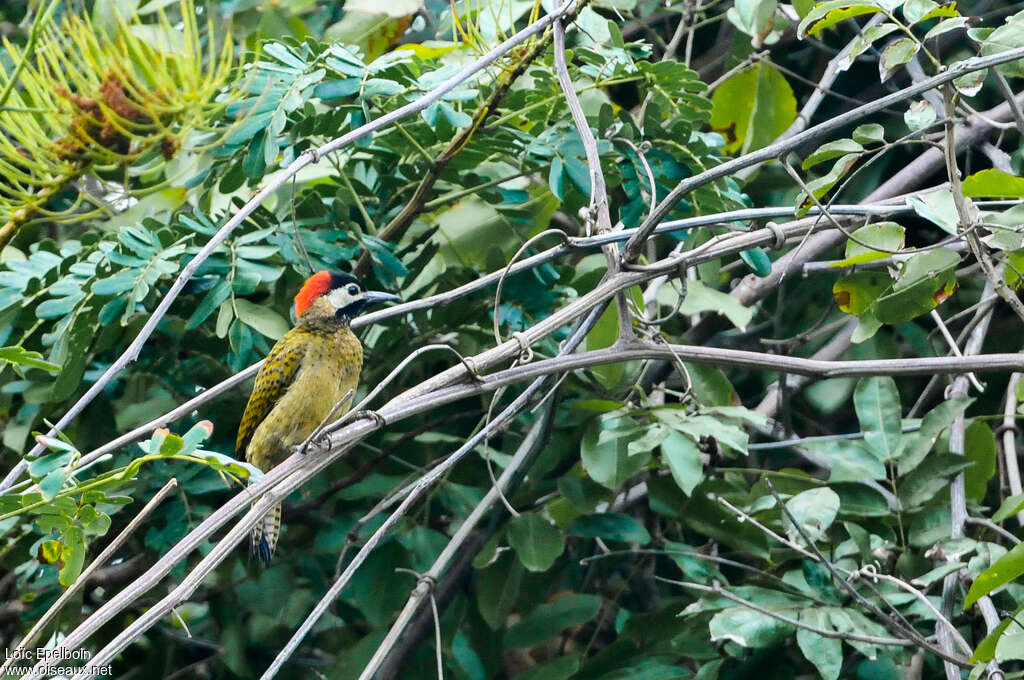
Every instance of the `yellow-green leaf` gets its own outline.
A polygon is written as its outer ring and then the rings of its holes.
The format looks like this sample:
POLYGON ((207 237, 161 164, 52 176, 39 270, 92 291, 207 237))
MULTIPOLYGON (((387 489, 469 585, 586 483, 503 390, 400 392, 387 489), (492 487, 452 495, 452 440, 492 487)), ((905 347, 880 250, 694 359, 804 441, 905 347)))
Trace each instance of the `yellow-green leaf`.
POLYGON ((972 174, 964 179, 962 187, 966 197, 1016 198, 1024 197, 1024 178, 1013 175, 997 169, 986 169, 972 174))
POLYGON ((716 89, 712 97, 711 128, 726 138, 725 153, 740 151, 744 153, 766 146, 786 130, 796 117, 796 100, 791 87, 782 74, 773 66, 762 62, 730 77, 716 89))

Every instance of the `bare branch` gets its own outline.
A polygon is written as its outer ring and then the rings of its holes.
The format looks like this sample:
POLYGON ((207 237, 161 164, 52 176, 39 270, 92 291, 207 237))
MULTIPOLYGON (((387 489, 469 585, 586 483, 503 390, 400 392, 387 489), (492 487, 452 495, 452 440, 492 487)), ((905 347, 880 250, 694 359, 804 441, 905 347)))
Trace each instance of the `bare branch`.
MULTIPOLYGON (((554 402, 549 402, 542 415, 533 425, 495 485, 465 519, 424 576, 436 582, 448 568, 480 521, 490 510, 503 493, 508 493, 534 461, 542 446, 554 412, 554 402)), ((382 665, 416 614, 422 602, 430 592, 429 580, 421 579, 414 590, 389 631, 360 675, 360 680, 370 680, 382 665)))
MULTIPOLYGON (((130 345, 76 403, 70 408, 49 433, 51 437, 64 429, 125 367, 136 359, 141 349, 186 284, 209 256, 240 224, 270 196, 307 165, 403 118, 423 110, 529 38, 544 29, 563 14, 574 4, 575 0, 569 0, 560 5, 555 11, 524 28, 466 67, 424 96, 301 155, 279 173, 235 214, 217 232, 184 268, 130 345)), ((22 460, 0 483, 0 491, 6 490, 23 474, 27 464, 22 460)), ((43 448, 38 444, 30 451, 29 456, 39 454, 43 448)))
POLYGON ((20 657, 17 652, 25 650, 34 643, 39 635, 57 616, 63 607, 80 591, 86 586, 88 579, 108 561, 153 511, 178 485, 177 478, 171 478, 162 487, 127 525, 81 573, 74 583, 70 585, 29 630, 18 644, 13 653, 7 653, 5 662, 0 667, 0 676, 4 675, 20 657))
MULTIPOLYGON (((595 224, 598 235, 610 233, 612 228, 606 184, 596 140, 587 120, 569 74, 565 55, 565 30, 561 19, 553 23, 554 66, 556 75, 566 100, 570 113, 583 145, 586 157, 590 181, 590 192, 587 218, 588 234, 591 222, 595 224)), ((624 292, 620 291, 615 297, 618 316, 619 339, 623 339, 635 336, 631 323, 631 316, 626 301, 624 292)), ((609 275, 615 275, 619 270, 619 250, 611 244, 602 247, 607 263, 609 275)))

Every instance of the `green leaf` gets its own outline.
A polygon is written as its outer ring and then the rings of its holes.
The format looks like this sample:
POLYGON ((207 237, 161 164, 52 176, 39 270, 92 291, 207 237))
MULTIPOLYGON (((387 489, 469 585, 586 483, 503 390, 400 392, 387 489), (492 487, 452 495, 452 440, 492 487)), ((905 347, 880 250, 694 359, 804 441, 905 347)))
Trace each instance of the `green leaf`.
POLYGON ((726 138, 725 153, 741 152, 746 153, 766 146, 786 130, 796 117, 796 100, 791 87, 782 74, 775 67, 759 61, 755 66, 733 75, 715 89, 712 97, 711 128, 726 138))
POLYGON ((979 171, 970 175, 964 179, 962 187, 965 196, 972 197, 1013 198, 1024 198, 1024 178, 1013 175, 994 168, 979 171))
POLYGON ((830 488, 840 496, 840 514, 843 518, 860 517, 887 517, 892 514, 892 510, 886 497, 876 490, 865 485, 861 482, 854 483, 846 482, 830 482, 830 488))
POLYGON ((607 540, 644 545, 648 544, 652 538, 644 526, 639 521, 628 515, 617 513, 599 513, 578 517, 569 528, 569 535, 587 538, 599 538, 607 540))
MULTIPOLYGON (((797 629, 796 637, 798 645, 805 658, 816 667, 823 680, 837 680, 841 669, 843 660, 842 641, 836 638, 827 638, 805 629, 797 629)), ((828 613, 821 609, 809 607, 801 610, 799 616, 801 622, 817 629, 828 630, 834 630, 830 622, 828 613)))
POLYGON ((942 431, 951 426, 956 417, 961 413, 973 402, 973 398, 960 397, 943 402, 935 407, 923 417, 920 430, 906 437, 898 457, 898 471, 901 476, 907 474, 919 465, 931 450, 942 431))
POLYGON ((864 149, 860 142, 851 139, 840 139, 824 144, 805 159, 802 164, 802 168, 806 170, 822 162, 851 153, 856 154, 862 153, 864 149))
POLYGON ((831 470, 829 480, 833 482, 858 482, 869 479, 879 480, 887 478, 885 464, 872 452, 865 446, 857 442, 849 442, 837 441, 831 442, 808 443, 808 447, 813 451, 831 462, 831 470))
POLYGON ((67 587, 72 585, 81 573, 84 563, 86 552, 83 531, 73 526, 64 536, 64 541, 61 554, 61 565, 58 578, 60 585, 67 587))
POLYGON ((661 444, 662 458, 667 465, 677 485, 689 497, 693 490, 703 479, 703 466, 698 445, 689 437, 678 432, 672 431, 661 444))
POLYGON ((761 277, 767 277, 771 272, 771 260, 769 256, 762 248, 758 247, 753 249, 741 251, 739 254, 741 259, 744 261, 755 275, 761 277))
POLYGON ((964 602, 963 609, 967 609, 981 598, 1024 574, 1024 543, 1017 545, 999 559, 990 567, 980 574, 971 585, 964 602))
POLYGON ((487 567, 477 572, 474 580, 475 598, 481 616, 490 628, 495 631, 504 629, 508 616, 513 610, 519 595, 524 572, 521 561, 513 557, 510 551, 506 551, 487 567))
POLYGON ((44 500, 48 501, 52 501, 61 490, 70 473, 66 468, 57 468, 46 474, 38 483, 39 488, 44 500))
POLYGON ((855 272, 840 279, 833 286, 833 296, 840 309, 845 313, 858 317, 864 315, 874 304, 877 300, 891 288, 893 281, 884 271, 871 270, 855 272))
POLYGON ((962 570, 967 565, 961 562, 946 562, 941 564, 937 567, 922 575, 913 579, 912 584, 925 590, 933 584, 945 578, 945 576, 962 570))
POLYGON ((897 251, 903 248, 905 243, 905 229, 899 224, 892 222, 879 222, 856 230, 846 244, 845 259, 832 265, 836 267, 845 267, 888 257, 892 255, 891 251, 897 251))
POLYGON ((552 159, 548 175, 548 183, 550 191, 560 200, 564 200, 564 183, 565 177, 563 160, 556 154, 552 159))
POLYGON ((752 317, 754 311, 751 307, 746 307, 735 297, 706 286, 699 281, 689 281, 687 287, 687 294, 680 308, 680 312, 685 315, 697 314, 706 311, 712 311, 724 315, 735 326, 741 330, 745 329, 752 317))
POLYGON ((857 4, 846 0, 834 0, 830 2, 818 3, 800 22, 798 26, 798 37, 803 38, 810 36, 816 36, 826 29, 831 27, 849 18, 866 14, 872 14, 881 11, 879 7, 866 3, 857 4))
MULTIPOLYGON (((826 174, 807 182, 807 188, 815 198, 819 199, 826 195, 847 173, 860 157, 860 154, 847 154, 840 157, 826 174)), ((814 202, 802 190, 798 196, 798 204, 802 209, 807 208, 814 202)))
POLYGON ((89 535, 100 536, 105 535, 111 525, 111 518, 106 513, 98 512, 93 506, 84 505, 79 512, 78 520, 82 527, 84 532, 89 535))
POLYGON ((952 236, 958 233, 959 218, 951 192, 947 189, 941 189, 922 195, 909 196, 905 201, 918 215, 940 227, 952 236))
POLYGON ((223 279, 210 289, 201 302, 196 306, 185 327, 186 330, 191 330, 196 328, 204 322, 227 298, 231 290, 231 282, 226 279, 223 279))
POLYGON ((974 420, 967 427, 965 431, 964 452, 965 457, 974 464, 965 470, 965 489, 967 498, 979 503, 983 500, 986 494, 988 482, 994 475, 996 471, 996 441, 993 432, 985 422, 980 420, 974 420))
POLYGON ((213 425, 209 420, 204 420, 193 426, 182 438, 183 449, 185 453, 189 453, 195 450, 201 443, 205 441, 211 436, 213 429, 213 425))
POLYGON ((274 340, 280 339, 290 328, 290 324, 279 314, 269 307, 256 304, 241 298, 234 300, 235 309, 241 321, 263 335, 274 340))
POLYGON ((442 101, 439 105, 441 112, 451 125, 456 128, 469 128, 472 124, 472 118, 467 114, 456 110, 446 102, 442 101))
POLYGON ((610 489, 616 490, 624 484, 627 480, 645 467, 650 458, 650 454, 642 452, 630 456, 628 447, 633 435, 633 429, 603 429, 602 425, 607 421, 595 420, 588 425, 581 442, 581 460, 584 468, 593 480, 610 489))
POLYGON ((948 454, 933 454, 909 474, 901 477, 898 489, 898 495, 907 511, 919 508, 930 502, 934 497, 948 485, 953 476, 971 465, 963 456, 948 454))
POLYGON ((564 550, 564 537, 558 529, 536 512, 520 515, 509 522, 508 535, 509 544, 515 549, 523 565, 530 571, 543 572, 551 567, 564 550))
POLYGON ((692 381, 692 389, 698 401, 705 406, 724 406, 739 402, 735 389, 721 370, 707 365, 688 363, 684 364, 692 381))
POLYGON ((920 21, 931 12, 940 6, 932 0, 908 0, 903 4, 902 11, 907 22, 912 25, 920 21))
MULTIPOLYGON (((748 648, 767 648, 772 647, 793 634, 793 626, 767 615, 745 607, 729 607, 715 614, 708 625, 712 641, 727 640, 748 648)), ((784 611, 779 613, 792 613, 784 611)))
POLYGON ((884 127, 879 124, 872 123, 859 125, 852 133, 853 140, 861 144, 880 143, 884 143, 884 127))
POLYGON ((171 456, 176 455, 182 452, 184 448, 184 443, 181 437, 172 433, 167 433, 161 442, 156 452, 163 456, 171 456))
POLYGON ((944 19, 927 31, 923 37, 923 41, 927 42, 929 40, 950 31, 962 28, 968 25, 969 21, 969 17, 951 17, 944 19))
POLYGON ((910 61, 920 48, 920 44, 916 39, 908 38, 898 38, 888 44, 882 52, 879 62, 880 79, 883 83, 892 76, 896 69, 910 61))
POLYGON ((511 627, 504 637, 505 646, 518 648, 531 647, 547 640, 563 630, 592 620, 600 610, 602 599, 599 595, 575 593, 561 597, 553 602, 539 605, 519 623, 511 627))
MULTIPOLYGON (((866 26, 860 35, 855 38, 847 54, 840 54, 837 61, 839 71, 847 71, 858 57, 873 46, 875 42, 900 29, 897 25, 891 22, 884 22, 879 24, 866 26)), ((857 134, 855 130, 853 139, 866 143, 857 138, 857 134)), ((882 141, 880 138, 872 141, 882 141)))
MULTIPOLYGON (((988 56, 1024 46, 1024 10, 1006 19, 1004 23, 993 30, 983 40, 980 52, 981 56, 988 56)), ((995 67, 1006 76, 1019 77, 1024 76, 1024 60, 1018 60, 995 67)))
POLYGON ((19 346, 8 346, 4 347, 0 347, 0 368, 4 363, 8 364, 32 367, 37 368, 51 372, 56 372, 62 369, 60 365, 43 360, 42 356, 39 352, 26 350, 19 346))
POLYGON ((1024 493, 1020 493, 1009 497, 1004 500, 995 514, 991 518, 993 522, 998 523, 1024 510, 1024 493))
POLYGON ((837 516, 840 505, 840 497, 831 488, 823 487, 804 491, 789 499, 785 504, 790 514, 784 514, 784 525, 793 540, 800 540, 799 533, 793 525, 794 520, 813 541, 821 540, 837 516), (792 521, 788 515, 792 515, 792 521))
POLYGON ((754 38, 754 46, 759 47, 775 27, 775 15, 778 4, 777 0, 737 0, 731 8, 725 13, 731 23, 744 33, 754 38))
POLYGON ((112 276, 98 280, 93 284, 91 289, 94 294, 101 296, 116 295, 131 290, 135 287, 137 279, 137 273, 133 270, 124 270, 112 276))
MULTIPOLYGON (((601 349, 612 346, 618 337, 618 314, 616 305, 609 305, 599 318, 597 322, 586 337, 586 346, 587 350, 601 349)), ((625 371, 624 363, 615 363, 605 366, 599 366, 592 369, 606 388, 611 389, 615 388, 623 378, 625 371)))
POLYGON ((937 114, 935 109, 929 101, 925 100, 919 100, 911 103, 904 115, 904 121, 909 129, 915 131, 924 129, 932 125, 937 120, 937 114))
POLYGON ((955 268, 960 263, 960 255, 949 248, 938 248, 933 250, 914 255, 907 261, 900 275, 893 284, 893 292, 880 298, 877 302, 876 315, 882 322, 892 324, 907 321, 931 311, 953 294, 956 288, 955 268))
POLYGON ((74 451, 64 451, 41 456, 30 463, 28 470, 30 476, 34 479, 38 479, 47 475, 54 470, 67 465, 72 459, 74 455, 74 451))
POLYGON ((890 376, 864 378, 859 381, 854 391, 854 403, 861 429, 864 434, 864 444, 884 463, 895 459, 901 439, 901 414, 899 394, 894 380, 890 376))
POLYGON ((668 429, 660 425, 655 424, 647 428, 645 432, 638 438, 634 438, 627 444, 627 451, 629 455, 634 455, 642 453, 649 453, 659 446, 669 433, 668 429))
POLYGON ((695 441, 699 441, 701 437, 712 437, 720 444, 746 455, 749 438, 745 431, 740 427, 708 415, 689 415, 678 409, 667 407, 652 410, 652 415, 660 421, 678 431, 688 435, 695 441))

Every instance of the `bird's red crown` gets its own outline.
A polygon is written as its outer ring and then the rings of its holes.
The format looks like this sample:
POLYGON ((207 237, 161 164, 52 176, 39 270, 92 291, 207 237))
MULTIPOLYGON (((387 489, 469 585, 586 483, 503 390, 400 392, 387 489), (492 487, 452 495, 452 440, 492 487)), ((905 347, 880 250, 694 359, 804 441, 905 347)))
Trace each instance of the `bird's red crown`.
POLYGON ((332 288, 332 277, 330 272, 326 270, 321 270, 308 278, 294 299, 295 303, 295 313, 297 318, 310 306, 317 297, 326 293, 332 288))

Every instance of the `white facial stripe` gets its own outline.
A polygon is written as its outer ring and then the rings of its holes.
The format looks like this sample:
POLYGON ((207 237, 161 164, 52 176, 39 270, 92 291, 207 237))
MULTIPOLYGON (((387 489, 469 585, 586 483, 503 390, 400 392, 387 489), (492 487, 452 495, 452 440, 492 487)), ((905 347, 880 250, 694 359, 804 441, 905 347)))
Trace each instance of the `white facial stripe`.
POLYGON ((354 296, 348 293, 349 286, 344 286, 331 290, 326 296, 335 310, 343 309, 363 296, 359 290, 354 296))

